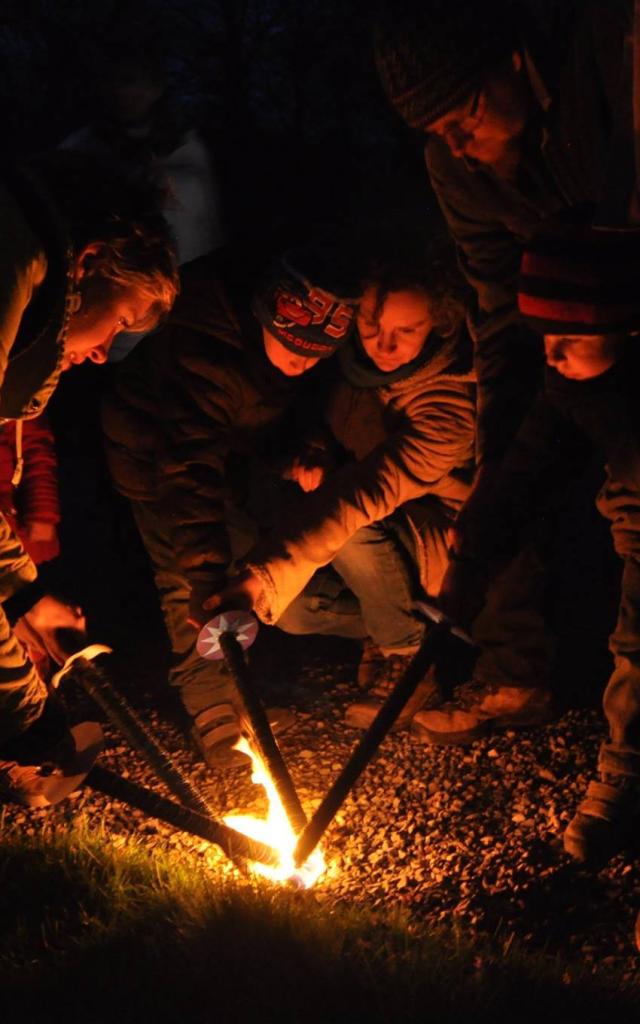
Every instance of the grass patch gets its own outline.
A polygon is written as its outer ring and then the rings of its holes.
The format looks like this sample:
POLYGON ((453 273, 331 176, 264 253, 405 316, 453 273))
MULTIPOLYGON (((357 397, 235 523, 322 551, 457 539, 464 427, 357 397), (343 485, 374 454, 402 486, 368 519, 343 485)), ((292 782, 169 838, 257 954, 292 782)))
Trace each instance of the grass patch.
POLYGON ((419 1022, 495 1022, 512 1013, 519 1023, 538 1022, 545 1014, 565 1023, 636 1019, 640 1004, 636 993, 584 976, 580 970, 540 954, 528 955, 514 945, 503 951, 488 942, 472 943, 452 929, 434 931, 392 906, 384 912, 318 902, 312 892, 292 892, 263 883, 224 880, 193 855, 150 851, 134 841, 115 849, 107 836, 76 823, 70 831, 52 830, 35 837, 8 836, 3 839, 0 867, 0 980, 3 1024, 73 1022, 135 1024, 174 1022, 232 1024, 250 1022, 419 1022))

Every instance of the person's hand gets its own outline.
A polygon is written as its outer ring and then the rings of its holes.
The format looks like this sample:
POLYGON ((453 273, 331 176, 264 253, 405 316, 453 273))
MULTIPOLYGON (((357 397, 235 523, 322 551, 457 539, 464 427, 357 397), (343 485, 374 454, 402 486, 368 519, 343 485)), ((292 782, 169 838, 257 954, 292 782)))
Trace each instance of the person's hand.
POLYGON ((482 608, 486 595, 488 584, 487 566, 481 562, 452 555, 443 579, 438 597, 438 606, 451 621, 460 626, 467 632, 471 631, 472 623, 482 608))
POLYGON ((455 521, 448 532, 447 540, 451 552, 457 557, 485 560, 491 556, 496 540, 496 531, 500 531, 500 519, 499 510, 496 500, 496 492, 500 471, 499 464, 491 463, 479 469, 471 492, 458 514, 455 521))
POLYGON ((68 604, 50 595, 45 595, 15 624, 14 633, 25 646, 34 661, 40 661, 48 656, 59 664, 64 664, 70 652, 61 645, 57 634, 59 630, 72 630, 78 634, 78 640, 81 641, 86 633, 86 620, 80 607, 68 604))
POLYGON ((204 601, 203 608, 212 614, 225 609, 253 610, 258 599, 263 589, 263 585, 259 577, 249 570, 245 570, 232 578, 217 592, 204 601))
POLYGON ((60 554, 60 545, 56 525, 48 522, 33 521, 25 525, 24 529, 18 532, 28 553, 36 564, 52 560, 60 554))
POLYGON ((312 456, 307 456, 303 458, 299 457, 294 459, 291 465, 284 474, 284 478, 292 481, 298 484, 303 491, 308 493, 317 489, 322 483, 324 479, 327 468, 312 456))
POLYGON ((252 610, 257 599, 263 587, 257 576, 246 570, 221 585, 213 594, 211 591, 211 583, 205 587, 196 584, 192 586, 188 620, 195 628, 199 629, 203 626, 219 611, 225 609, 252 610))
POLYGON ((25 528, 26 537, 33 542, 42 542, 49 543, 53 541, 57 538, 57 532, 55 524, 48 522, 32 521, 27 524, 25 528))

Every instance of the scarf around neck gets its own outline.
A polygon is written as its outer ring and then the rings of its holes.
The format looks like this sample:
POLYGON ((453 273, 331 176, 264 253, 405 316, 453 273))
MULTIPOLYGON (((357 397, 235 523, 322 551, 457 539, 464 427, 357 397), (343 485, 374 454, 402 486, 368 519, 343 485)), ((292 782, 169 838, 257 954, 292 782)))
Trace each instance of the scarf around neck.
POLYGON ((407 379, 428 364, 433 362, 435 372, 439 372, 451 362, 451 344, 447 344, 444 338, 434 332, 430 333, 417 356, 411 361, 402 365, 393 371, 387 372, 380 370, 366 353, 357 331, 339 350, 338 355, 342 373, 349 383, 358 388, 379 388, 407 379))

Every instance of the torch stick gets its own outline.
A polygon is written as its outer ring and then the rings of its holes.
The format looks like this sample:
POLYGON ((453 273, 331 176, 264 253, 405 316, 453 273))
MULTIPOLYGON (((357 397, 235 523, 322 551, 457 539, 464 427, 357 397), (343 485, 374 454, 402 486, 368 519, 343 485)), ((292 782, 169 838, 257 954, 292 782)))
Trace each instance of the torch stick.
POLYGON ((204 657, 214 660, 223 656, 237 690, 251 730, 251 736, 260 756, 267 767, 292 828, 297 835, 305 826, 307 819, 285 762, 275 739, 265 711, 255 692, 243 654, 243 644, 248 647, 258 633, 255 621, 249 613, 232 611, 218 615, 203 628, 198 641, 198 650, 204 657))
POLYGON ((84 784, 143 812, 180 830, 217 844, 233 862, 248 860, 275 866, 279 866, 280 860, 278 852, 268 845, 236 831, 225 824, 209 816, 205 816, 164 797, 149 789, 132 782, 101 766, 95 765, 85 779, 84 784))
POLYGON ((394 689, 357 745, 348 761, 299 837, 294 853, 295 867, 300 867, 313 851, 349 793, 385 738, 425 673, 431 665, 451 632, 451 624, 443 620, 435 623, 426 633, 421 646, 394 689))
POLYGON ((56 678, 56 684, 62 675, 69 671, 73 671, 73 677, 98 705, 130 744, 148 763, 181 803, 202 815, 211 817, 214 811, 206 799, 175 765, 169 754, 151 734, 126 699, 115 690, 102 671, 89 659, 99 653, 110 653, 110 649, 100 645, 94 645, 78 652, 70 658, 56 678))

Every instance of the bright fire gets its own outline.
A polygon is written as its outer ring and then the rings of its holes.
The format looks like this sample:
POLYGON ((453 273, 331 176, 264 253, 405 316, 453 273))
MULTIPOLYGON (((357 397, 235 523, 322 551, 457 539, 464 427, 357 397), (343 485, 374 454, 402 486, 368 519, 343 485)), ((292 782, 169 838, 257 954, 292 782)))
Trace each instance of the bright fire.
POLYGON ((252 781, 265 789, 269 806, 267 817, 263 819, 248 815, 230 815, 224 818, 225 824, 252 838, 266 843, 278 851, 280 855, 280 864, 276 867, 256 862, 251 862, 251 867, 254 872, 275 881, 293 881, 306 888, 311 887, 326 869, 326 863, 320 848, 317 848, 300 868, 296 868, 293 857, 297 838, 290 824, 274 784, 264 764, 259 756, 250 746, 243 736, 234 747, 250 756, 253 768, 252 781))

